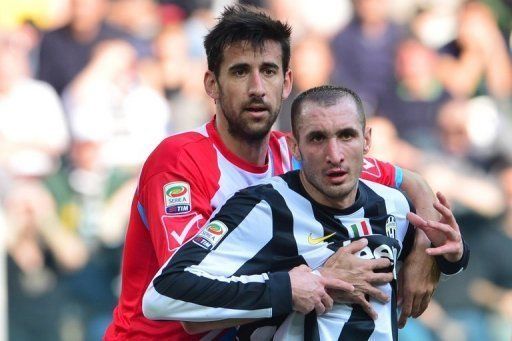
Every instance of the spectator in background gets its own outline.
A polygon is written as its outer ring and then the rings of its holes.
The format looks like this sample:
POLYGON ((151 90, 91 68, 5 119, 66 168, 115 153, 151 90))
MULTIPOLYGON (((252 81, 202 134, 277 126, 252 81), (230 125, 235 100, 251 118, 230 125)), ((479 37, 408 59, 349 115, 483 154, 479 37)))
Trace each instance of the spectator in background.
POLYGON ((469 1, 460 8, 458 16, 458 27, 456 39, 440 49, 441 57, 440 73, 442 83, 454 97, 471 97, 486 94, 498 99, 506 99, 512 97, 512 62, 504 39, 499 29, 495 18, 487 5, 477 1, 469 1))
POLYGON ((510 130, 507 118, 498 109, 496 103, 487 97, 479 97, 469 100, 452 100, 443 105, 440 109, 437 120, 439 128, 442 149, 449 157, 468 162, 474 167, 487 172, 492 169, 494 165, 501 164, 511 156, 510 134, 506 132, 510 130))
POLYGON ((146 51, 151 45, 153 39, 160 29, 161 25, 157 2, 150 0, 118 0, 116 1, 111 1, 111 9, 108 14, 108 21, 136 38, 140 45, 136 45, 137 50, 141 49, 147 53, 151 51, 146 51))
POLYGON ((283 131, 291 132, 290 112, 293 99, 300 93, 308 89, 318 86, 330 83, 330 77, 334 68, 334 62, 331 50, 327 39, 318 35, 308 35, 302 37, 292 45, 291 62, 291 67, 294 72, 294 80, 291 94, 288 98, 284 100, 281 110, 282 115, 278 116, 279 129, 283 131))
POLYGON ((0 189, 2 206, 5 210, 5 217, 8 228, 7 241, 8 263, 9 329, 11 338, 15 340, 54 340, 59 338, 60 305, 63 297, 59 280, 63 271, 69 271, 80 267, 87 259, 84 246, 79 239, 68 233, 59 222, 56 213, 55 203, 41 183, 41 178, 52 172, 58 158, 64 151, 67 146, 68 136, 65 125, 63 112, 56 93, 48 84, 31 79, 29 73, 29 49, 18 31, 8 32, 2 31, 0 35, 0 169, 6 173, 0 175, 7 179, 0 189))
POLYGON ((101 161, 101 141, 75 139, 72 143, 69 162, 63 165, 58 173, 46 179, 46 184, 53 196, 61 223, 71 234, 85 245, 88 261, 72 271, 69 271, 62 276, 62 285, 67 296, 61 307, 66 314, 68 321, 72 321, 77 327, 75 333, 83 335, 84 340, 100 340, 110 319, 110 313, 116 301, 118 273, 120 262, 122 242, 124 235, 131 195, 136 188, 135 177, 129 172, 119 169, 108 169, 101 161))
POLYGON ((162 95, 156 90, 140 82, 138 75, 136 52, 132 46, 126 42, 119 40, 109 40, 99 44, 93 51, 91 60, 83 70, 63 93, 63 101, 68 114, 73 137, 80 139, 101 141, 100 154, 100 162, 104 164, 106 168, 121 167, 130 168, 136 174, 145 158, 171 130, 171 122, 169 109, 162 95))
POLYGON ((40 47, 40 56, 38 66, 38 78, 49 83, 61 94, 65 88, 82 69, 86 66, 90 59, 93 50, 97 44, 105 40, 114 39, 123 39, 132 42, 140 48, 139 53, 144 56, 150 50, 128 34, 104 22, 109 8, 108 0, 71 0, 70 21, 66 26, 49 32, 43 35, 40 47))
POLYGON ((46 83, 31 78, 29 69, 29 45, 25 44, 24 35, 19 31, 2 31, 0 35, 0 167, 14 178, 25 175, 38 177, 51 172, 57 159, 66 150, 68 139, 64 114, 58 97, 54 90, 46 83))
POLYGON ((436 52, 413 38, 402 41, 397 50, 395 65, 396 88, 387 88, 388 93, 382 98, 382 102, 378 109, 378 114, 389 118, 396 127, 399 136, 415 146, 430 149, 439 149, 436 119, 437 113, 442 103, 448 100, 449 96, 436 76, 437 57, 436 52))
POLYGON ((191 129, 208 121, 211 117, 213 112, 213 108, 209 99, 204 92, 203 83, 203 72, 206 62, 204 57, 192 57, 189 52, 190 50, 190 43, 184 24, 170 24, 164 27, 155 40, 155 52, 156 60, 165 92, 165 96, 173 113, 173 122, 174 130, 178 132, 191 129))
POLYGON ((488 311, 491 336, 493 340, 505 340, 512 335, 512 269, 510 265, 510 261, 512 255, 512 166, 509 162, 501 168, 497 173, 502 188, 506 197, 506 211, 497 227, 484 234, 479 242, 482 255, 482 261, 484 265, 483 277, 472 281, 470 287, 470 293, 471 297, 474 302, 488 311))
POLYGON ((380 102, 383 95, 390 89, 394 88, 393 68, 396 49, 405 34, 404 29, 391 21, 389 17, 390 6, 388 0, 353 0, 355 13, 353 20, 338 34, 333 38, 332 45, 336 66, 333 76, 333 82, 353 89, 360 94, 366 106, 366 111, 369 115, 373 114, 380 102))

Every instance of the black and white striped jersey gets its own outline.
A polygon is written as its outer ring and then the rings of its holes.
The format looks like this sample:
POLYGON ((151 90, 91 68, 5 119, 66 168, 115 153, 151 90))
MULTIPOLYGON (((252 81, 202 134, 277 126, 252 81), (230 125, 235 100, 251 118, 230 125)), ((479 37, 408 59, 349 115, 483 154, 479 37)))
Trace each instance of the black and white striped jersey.
POLYGON ((292 312, 291 292, 288 271, 298 265, 305 264, 314 269, 318 268, 340 247, 362 237, 368 238, 369 244, 358 256, 365 258, 388 258, 394 263, 392 271, 396 272, 396 261, 406 256, 412 244, 413 232, 405 217, 412 207, 401 192, 375 183, 360 181, 356 201, 350 208, 338 210, 316 203, 304 190, 299 178, 299 172, 295 171, 268 180, 261 184, 239 191, 214 213, 210 221, 193 240, 182 246, 158 273, 147 290, 143 305, 146 316, 155 319, 167 319, 187 321, 208 321, 232 318, 267 318, 290 314, 276 333, 275 338, 290 340, 306 338, 314 340, 347 339, 396 340, 396 281, 379 287, 392 298, 388 304, 370 301, 380 317, 375 322, 357 305, 337 305, 327 314, 316 316, 314 312, 306 316, 292 312))

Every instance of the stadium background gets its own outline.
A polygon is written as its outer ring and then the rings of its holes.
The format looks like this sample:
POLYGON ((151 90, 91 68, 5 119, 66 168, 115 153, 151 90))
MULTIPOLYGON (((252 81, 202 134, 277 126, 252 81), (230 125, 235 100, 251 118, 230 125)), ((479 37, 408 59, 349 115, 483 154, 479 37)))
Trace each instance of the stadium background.
MULTIPOLYGON (((206 64, 201 39, 228 0, 1 0, 0 5, 0 233, 2 260, 0 267, 0 340, 100 340, 118 294, 120 256, 130 203, 142 161, 163 137, 205 123, 211 116, 213 107, 203 90, 202 79, 206 64)), ((372 155, 421 173, 435 190, 440 190, 448 197, 473 253, 469 269, 460 277, 441 283, 428 310, 417 320, 410 320, 401 335, 402 340, 511 340, 512 332, 512 122, 512 0, 463 1, 459 0, 255 0, 242 2, 264 6, 274 16, 288 21, 292 26, 292 64, 295 86, 291 97, 312 86, 328 83, 350 86, 362 94, 373 131, 372 155)), ((277 128, 289 130, 290 99, 284 102, 277 128)))

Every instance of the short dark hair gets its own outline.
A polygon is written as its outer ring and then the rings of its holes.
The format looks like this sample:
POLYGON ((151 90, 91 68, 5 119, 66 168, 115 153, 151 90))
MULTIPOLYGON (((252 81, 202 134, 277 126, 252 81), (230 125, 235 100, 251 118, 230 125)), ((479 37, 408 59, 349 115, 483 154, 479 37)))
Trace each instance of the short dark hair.
POLYGON ((291 112, 291 117, 292 131, 295 138, 298 138, 298 123, 302 108, 304 102, 313 102, 326 107, 334 105, 340 100, 348 96, 352 98, 356 105, 359 118, 363 131, 365 130, 366 120, 363 105, 360 97, 352 90, 348 88, 328 85, 323 85, 306 90, 297 96, 292 103, 291 112))
POLYGON ((266 40, 276 41, 281 45, 283 73, 288 70, 290 59, 290 43, 291 27, 287 24, 273 19, 262 10, 252 6, 236 5, 225 7, 218 22, 210 32, 205 36, 204 43, 204 47, 207 55, 208 69, 213 72, 218 77, 220 70, 220 66, 223 60, 223 55, 224 49, 234 43, 245 41, 251 43, 254 48, 262 47, 266 40))

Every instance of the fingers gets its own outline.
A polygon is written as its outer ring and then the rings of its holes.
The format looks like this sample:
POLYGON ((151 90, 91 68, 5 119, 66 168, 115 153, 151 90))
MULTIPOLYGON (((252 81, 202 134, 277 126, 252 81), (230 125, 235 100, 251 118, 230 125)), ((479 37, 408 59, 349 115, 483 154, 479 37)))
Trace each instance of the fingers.
POLYGON ((392 281, 393 279, 393 273, 391 272, 385 272, 381 273, 374 273, 370 275, 368 279, 368 283, 376 285, 380 285, 388 283, 392 281))
POLYGON ((411 314, 413 302, 411 295, 408 295, 404 292, 401 312, 398 322, 398 327, 402 329, 405 325, 407 321, 407 319, 411 314))
MULTIPOLYGON (((321 301, 321 303, 324 308, 324 313, 329 311, 332 310, 333 304, 334 302, 332 298, 326 293, 326 294, 322 296, 321 301)), ((319 313, 315 306, 315 308, 317 315, 319 313)))
POLYGON ((425 220, 416 214, 411 212, 408 212, 406 218, 407 216, 407 220, 415 226, 418 227, 427 225, 427 224, 426 220, 425 220))
POLYGON ((324 277, 323 276, 322 281, 325 287, 331 289, 335 289, 344 291, 349 292, 353 292, 355 289, 353 285, 349 283, 342 280, 333 278, 324 277))
POLYGON ((434 248, 430 248, 426 249, 426 253, 431 256, 436 256, 450 254, 456 254, 460 253, 459 251, 460 247, 453 243, 449 243, 451 244, 447 244, 434 248))
POLYGON ((418 310, 416 313, 417 314, 412 316, 416 318, 418 317, 426 310, 430 302, 430 301, 432 294, 433 293, 429 293, 424 295, 418 310))
POLYGON ((380 290, 372 286, 368 286, 361 290, 364 292, 364 293, 374 298, 383 303, 387 303, 389 300, 389 296, 380 290))
POLYGON ((362 238, 358 240, 353 242, 346 246, 339 249, 340 250, 342 250, 342 252, 354 254, 360 251, 365 248, 368 244, 368 240, 366 238, 362 238))
POLYGON ((438 191, 436 194, 437 198, 441 204, 450 210, 451 210, 451 207, 446 198, 442 193, 438 191))
POLYGON ((376 270, 382 269, 386 269, 390 267, 392 263, 391 263, 390 259, 386 258, 377 258, 379 259, 365 260, 365 263, 368 265, 368 269, 375 271, 376 270))
POLYGON ((354 303, 359 304, 366 313, 374 320, 378 319, 378 315, 371 305, 370 303, 363 294, 362 294, 355 296, 354 303))
POLYGON ((450 225, 445 224, 433 221, 428 221, 428 228, 429 228, 440 231, 446 236, 450 239, 455 240, 460 233, 452 228, 450 225))
POLYGON ((441 214, 448 224, 454 227, 454 229, 456 225, 458 230, 458 227, 454 216, 452 210, 444 206, 441 203, 437 202, 435 203, 434 204, 434 208, 441 214))

